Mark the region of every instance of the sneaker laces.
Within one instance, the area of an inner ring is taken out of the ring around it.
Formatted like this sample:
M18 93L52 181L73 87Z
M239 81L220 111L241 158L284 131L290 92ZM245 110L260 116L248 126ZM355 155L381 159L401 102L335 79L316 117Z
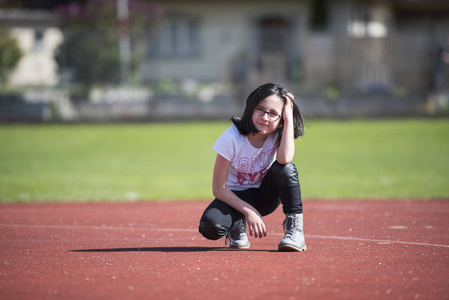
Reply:
M287 215L282 225L284 229L284 233L285 233L284 237L288 237L294 239L296 236L297 232L299 232L301 231L299 222L297 222L297 220L294 215Z
M234 223L226 236L225 242L225 246L229 248L230 244L232 241L243 239L246 237L246 228L245 224L242 219ZM229 246L228 245L228 240L229 242Z

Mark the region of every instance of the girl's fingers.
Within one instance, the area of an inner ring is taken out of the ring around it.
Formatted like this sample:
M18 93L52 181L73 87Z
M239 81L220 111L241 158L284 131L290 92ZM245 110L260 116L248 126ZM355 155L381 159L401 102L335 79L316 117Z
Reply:
M247 223L247 227L249 231L250 236L254 236L256 238L260 238L265 237L267 236L266 227L263 221L259 222L249 223Z
M254 237L259 238L266 237L266 230L265 225L263 222L262 224L258 224L259 226L255 225Z

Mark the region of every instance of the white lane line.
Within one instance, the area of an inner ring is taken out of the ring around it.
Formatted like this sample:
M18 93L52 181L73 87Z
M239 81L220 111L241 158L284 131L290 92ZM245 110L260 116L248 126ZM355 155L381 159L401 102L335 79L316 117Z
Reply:
M16 224L0 224L0 227L25 228L55 229L73 229L80 230L78 229L95 230L131 230L129 231L138 230L148 231L171 232L198 232L198 229L189 229L169 228L135 227L111 226L97 226L75 225L50 225ZM306 238L332 239L356 241L371 242L383 244L403 244L408 245L429 246L436 247L449 248L449 245L435 244L416 242L394 240L372 239L368 238L348 237L335 236L315 235L309 235L305 234ZM283 233L269 233L270 235L274 235L283 236Z
M374 242L382 244L403 244L412 245L429 246L438 247L449 248L449 245L433 244L416 242L400 241L376 239L361 238L353 237L344 237L332 236L310 235L306 235L307 238L311 237L314 238L332 239L347 240L357 241Z
M92 229L97 230L133 230L168 231L194 232L196 232L196 229L188 229L166 228L142 227L134 227L112 226L98 226L76 225L50 225L16 224L0 224L0 227L26 228L54 229L84 229L88 230Z

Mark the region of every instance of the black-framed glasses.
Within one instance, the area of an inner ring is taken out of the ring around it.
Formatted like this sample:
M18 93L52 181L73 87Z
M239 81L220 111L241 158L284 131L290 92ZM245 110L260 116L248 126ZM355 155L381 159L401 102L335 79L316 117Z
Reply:
M266 113L267 115L269 120L273 122L277 121L282 115L280 115L274 112L267 111L264 109L260 107L256 108L255 111L254 111L256 115L261 116L263 117Z

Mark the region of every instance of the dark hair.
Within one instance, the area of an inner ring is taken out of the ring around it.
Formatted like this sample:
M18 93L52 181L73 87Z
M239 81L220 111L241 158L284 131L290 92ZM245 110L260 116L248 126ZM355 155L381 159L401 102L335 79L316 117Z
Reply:
M272 95L277 95L285 104L286 100L286 94L291 92L286 88L279 84L267 83L260 86L256 89L248 96L245 109L241 118L233 117L231 119L238 129L241 134L245 136L249 135L251 133L259 133L252 121L252 116L257 105L264 99ZM294 101L293 104L294 133L294 139L304 135L304 120L298 107ZM278 128L277 131L279 133L278 144L280 143L283 128Z

